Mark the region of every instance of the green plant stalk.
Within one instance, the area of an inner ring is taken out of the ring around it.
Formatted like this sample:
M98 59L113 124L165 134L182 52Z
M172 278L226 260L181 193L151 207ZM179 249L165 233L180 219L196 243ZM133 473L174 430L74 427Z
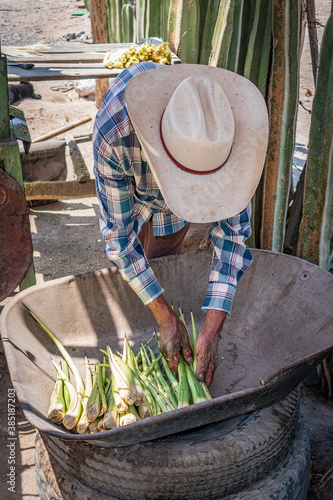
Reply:
M64 397L66 412L68 408L70 403L70 397L69 392L66 386L65 384L63 389L64 395ZM68 379L70 378L69 373L68 364L64 359L64 372L66 376Z
M122 35L123 43L130 43L134 42L134 28L135 22L133 8L130 4L124 4L122 8Z
M112 37L111 43L122 43L122 0L110 0L110 25L111 25L110 29L113 39Z
M112 393L118 413L122 413L127 410L128 406L128 404L121 398L116 384L115 378L113 375L111 383L112 389Z
M106 10L106 17L107 35L107 43L111 43L111 37L110 18L110 12L108 8Z
M232 31L229 48L227 65L227 69L237 73L238 69L240 53L242 36L242 31L244 28L244 16L243 18L244 2L246 0L235 0L234 4L233 23Z
M200 46L199 61L200 64L208 64L210 56L212 49L212 40L219 9L220 0L209 0L206 11L202 30Z
M204 30L206 18L206 14L208 13L209 3L210 5L210 0L200 0L199 3L200 10L199 11L199 28L198 33L199 51L202 45L202 38Z
M193 342L189 332L189 330L186 323L184 314L183 313L182 309L178 306L179 308L179 316L185 327L188 334L189 342L193 353L194 346L193 348Z
M136 0L136 41L137 43L141 43L143 38L145 38L145 34L146 4L146 0Z
M128 352L127 348L127 344L126 340L127 342L126 334L123 342L123 349L122 356L121 356L124 363L125 363L129 362L127 360L127 352Z
M132 370L137 371L138 369L138 364L136 358L132 349L126 337L125 340L127 352L127 362L130 367Z
M206 401L206 397L201 384L196 378L189 364L184 361L184 364L186 372L187 379L191 395L191 398L194 404L197 403L201 402Z
M163 388L161 384L156 376L154 369L154 365L150 359L148 355L147 350L149 346L143 347L145 346L141 346L142 350L142 357L141 355L143 369L142 373L144 373L147 378L151 381L161 390L163 390Z
M107 402L108 402L110 395L111 390L112 392L111 386L111 382L112 376L108 378L107 378L105 382L104 391L106 398Z
M188 333L188 329L186 324L185 317L181 308L179 307L181 306L178 306L179 312L179 317L183 323Z
M229 49L232 32L232 23L231 21L233 13L233 6L234 0L220 0L218 15L215 26L212 41L212 49L209 60L209 66L226 67L227 63L226 58Z
M169 15L168 22L168 30L169 36L170 50L174 53L180 58L180 50L182 29L182 25L184 5L184 0L171 0L170 5Z
M128 381L130 382L131 386L134 390L135 396L136 396L134 404L138 407L145 399L145 393L143 388L140 382L138 377L135 376L136 370L131 369L131 367L122 361L121 357L114 356L114 360L118 367L123 373Z
M257 82L257 86L260 91L266 100L267 98L267 91L269 80L269 70L271 58L272 50L272 0L266 0L268 1L266 13L265 28L261 50L261 54L259 66L259 74Z
M183 63L191 64L195 64L198 62L199 52L199 38L200 16L199 0L183 0L183 8L181 28L181 32L179 36L181 37L180 50L180 58Z
M143 388L148 401L152 411L152 415L156 414L156 403L158 403L161 408L165 411L170 411L173 409L172 404L157 386L140 372L136 372L130 369L127 365L126 369L129 377L132 377L132 380L136 380L140 383ZM150 395L152 395L155 400L155 404L152 404Z
M327 22L323 37L318 73L317 86L312 109L309 143L309 150L305 175L305 185L303 203L303 213L300 228L297 255L302 258L320 266L324 269L328 269L332 234L333 212L333 124L333 17L332 13Z
M84 395L84 386L83 381L79 372L71 357L63 345L53 332L42 323L37 317L26 305L22 303L28 311L30 315L38 324L42 328L44 332L48 334L55 344L64 359L68 364L75 378L76 385L76 389L80 402L80 404Z
M291 0L273 0L273 61L270 103L270 131L267 154L267 162L265 169L262 228L261 235L261 248L281 252L283 248L286 215L288 202L294 146L295 131L298 101L299 75L300 3Z
M269 8L272 7L272 0L256 0L254 19L252 29L250 36L248 50L244 70L244 76L257 86L258 84L261 66L262 52L264 50L265 56L269 58L270 48L270 43L264 45L267 25L267 17L270 18L270 38L272 34L272 10ZM266 75L262 75L265 79L265 89L266 87L266 82L268 75L268 63L266 64L267 70Z
M89 433L91 434L96 433L100 432L99 431L98 427L99 423L103 417L99 416L101 417L98 417L93 421L89 423Z
M173 390L172 386L168 384L163 375L159 365L157 362L154 367L155 375L159 382L159 384L165 393L167 394L168 398L176 409L178 402ZM156 359L156 358L152 350L148 347L148 348L150 352L153 363Z
M78 434L83 434L87 432L89 427L89 421L87 415L87 406L89 397L91 393L92 387L92 376L87 356L85 356L85 372L86 376L85 381L85 395L82 401L82 413L79 420L77 424L76 430Z
M146 400L141 404L148 403L151 415L152 416L158 415L157 414L157 409L155 400L148 387L143 380L140 380L140 382L145 392Z
M141 350L139 350L137 355L136 356L136 361L138 365L141 361ZM152 337L144 344L141 345L145 346L150 344L149 343L156 337L154 336Z
M272 44L272 0L256 0L255 10L252 29L249 40L249 45L246 58L244 70L244 76L257 86L265 98L267 98L267 92L269 77L269 65L271 56ZM261 215L262 205L262 196L263 182L261 181L252 199L252 204L251 223L252 233L246 244L251 247L260 247L260 229L262 214Z
M182 355L180 355L178 367L179 385L178 404L178 408L182 408L190 405L190 394L186 373L185 362Z
M100 395L101 403L100 413L99 417L105 414L107 410L107 404L106 397L104 389L104 382L105 380L103 376L103 371L106 367L99 367L98 369L97 376L98 390Z
M168 22L170 6L170 0L162 0L160 3L160 7L161 11L160 15L161 21L161 37L164 42L169 40L168 31Z
M95 372L91 390L87 403L87 417L89 421L89 422L94 421L97 417L101 415L101 396L99 390L98 378L98 374L96 373Z
M69 430L73 429L76 425L79 420L81 414L82 402L81 404L82 399L80 398L78 393L74 386L66 376L62 369L58 365L52 358L52 362L59 375L62 379L67 387L70 395L70 404L68 410L67 410L63 419L63 425Z
M175 409L172 404L156 385L152 383L149 379L142 374L140 374L140 379L147 387L153 396L157 405L165 412L171 411Z
M239 46L238 60L238 64L236 72L241 75L245 74L244 73L244 69L246 57L248 49L249 40L252 29L253 22L255 9L255 4L256 0L244 0L242 12L241 28L240 31L241 38Z
M134 404L136 399L136 392L131 375L129 377L126 371L123 367L124 366L130 370L125 363L122 362L121 358L116 359L111 350L109 346L107 346L108 357L111 370L113 377L115 378L120 397L125 400L128 405Z
M149 417L152 416L151 410L147 400L146 400L138 406L138 412L140 419L144 419Z
M233 20L234 8L233 8L235 0L232 0L227 19L226 29L224 30L223 40L219 57L217 64L218 67L223 68L227 68L228 64L228 57L230 50L230 46L233 28Z
M98 430L109 430L115 428L117 425L117 410L114 397L113 396L112 392L112 388L111 386L109 391L108 397L108 401L107 410L103 417L100 421L98 425Z
M196 349L197 339L197 335L195 323L193 313L194 312L190 311L191 320L192 330L192 335L193 341L192 339L193 349L193 360L192 367L193 365L193 370L195 373L197 366L197 356Z
M65 415L66 409L65 402L63 394L64 383L58 372L57 372L57 377L53 391L51 397L50 404L48 412L48 417L47 417L50 421L54 423L61 424Z
M148 370L149 366L149 365L146 353L144 348L143 345L141 345L140 350L141 357L142 369L144 371Z
M154 369L156 364L164 357L161 354L156 358L154 360L146 370L142 371L143 374L148 377ZM138 371L137 369L136 371Z
M151 37L155 37L159 38L161 35L161 22L160 1L158 0L146 0L146 13L145 18L146 16L145 27L145 38Z
M179 386L178 382L177 380L171 369L170 369L166 360L162 355L161 359L164 369L164 370L169 381L173 388L175 394L178 400Z

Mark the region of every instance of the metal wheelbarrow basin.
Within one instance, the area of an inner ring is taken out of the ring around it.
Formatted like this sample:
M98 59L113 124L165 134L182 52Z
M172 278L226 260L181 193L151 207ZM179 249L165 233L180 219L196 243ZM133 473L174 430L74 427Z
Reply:
M253 250L254 260L238 285L231 318L225 321L219 346L219 364L210 390L214 399L143 420L127 426L96 434L76 435L46 420L55 376L50 357L57 361L61 358L54 344L29 315L21 302L25 303L45 325L55 333L72 355L83 377L85 353L92 362L102 359L100 351L108 345L116 351L121 350L125 334L137 352L141 341L149 340L157 326L154 316L123 280L116 269L106 269L82 275L65 277L32 287L18 294L4 309L0 317L0 329L12 382L26 417L34 427L43 433L65 440L83 440L95 445L106 447L126 446L155 439L234 417L268 406L286 397L333 349L333 276L315 265L291 256L260 250ZM152 266L165 291L167 300L181 306L190 325L189 312L192 308L198 332L204 323L205 313L201 308L207 287L212 256L211 249L152 260Z

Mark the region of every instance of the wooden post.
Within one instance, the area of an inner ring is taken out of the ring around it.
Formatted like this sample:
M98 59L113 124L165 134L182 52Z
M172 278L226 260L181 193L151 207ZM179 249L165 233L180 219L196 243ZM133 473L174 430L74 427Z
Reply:
M107 36L106 11L106 0L91 0L90 3L91 7L90 11L91 21L91 27L92 31L93 43L108 43ZM96 107L99 108L104 97L109 87L109 83L107 77L102 79L96 79Z
M9 100L8 96L7 73L7 61L5 56L1 57L1 44L0 46L0 140L5 140L10 138L10 133L9 110L8 104Z

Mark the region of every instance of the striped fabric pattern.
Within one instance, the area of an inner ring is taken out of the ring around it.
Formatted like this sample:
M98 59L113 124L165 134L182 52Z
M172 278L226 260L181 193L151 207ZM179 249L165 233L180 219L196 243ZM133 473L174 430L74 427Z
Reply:
M101 231L106 244L106 252L109 259L118 269L122 276L146 305L164 292L153 272L142 248L138 234L147 221L152 217L154 236L162 236L172 234L183 228L188 223L172 213L166 204L149 167L142 153L140 145L126 110L124 95L127 83L135 76L145 71L156 68L163 70L164 65L149 62L133 65L123 71L113 82L108 91L96 116L93 137L94 159L94 171L99 209L99 219ZM237 283L252 261L252 256L244 241L251 235L250 219L251 209L250 205L240 214L227 220L211 223L210 238L214 248L212 264L207 293L203 305L203 309L217 309L225 311L230 314Z

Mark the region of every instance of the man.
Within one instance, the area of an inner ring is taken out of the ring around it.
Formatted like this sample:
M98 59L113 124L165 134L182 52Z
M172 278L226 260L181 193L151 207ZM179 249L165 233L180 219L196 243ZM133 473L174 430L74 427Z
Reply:
M266 106L260 93L248 80L225 70L199 65L187 65L165 66L150 62L133 65L126 69L114 80L97 114L93 136L96 186L100 212L100 227L107 246L107 255L131 287L154 314L160 329L160 348L172 370L176 372L180 352L189 363L193 359L187 333L183 324L164 298L163 291L147 260L155 256L181 252L189 222L211 222L210 237L214 247L211 273L206 297L203 306L208 312L197 342L197 378L211 385L217 364L218 341L226 316L230 314L237 283L252 261L251 253L244 242L250 235L250 201L259 181L265 156L268 131Z

